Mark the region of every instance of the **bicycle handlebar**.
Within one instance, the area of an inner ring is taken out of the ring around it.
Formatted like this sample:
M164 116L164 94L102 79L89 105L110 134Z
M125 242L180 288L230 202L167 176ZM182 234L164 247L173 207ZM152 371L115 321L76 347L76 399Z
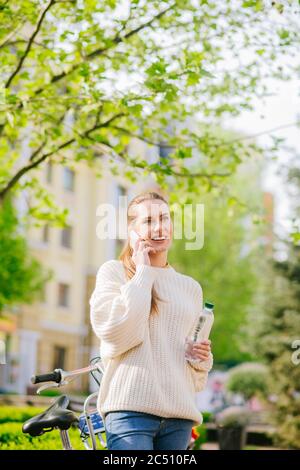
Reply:
M58 383L62 382L61 381L61 372L57 369L53 371L53 372L45 374L35 375L32 376L31 379L32 384L36 384L46 382L52 381Z
M101 360L96 363L83 368L70 371L66 371L62 369L56 369L52 372L46 374L34 375L31 378L31 383L36 384L46 382L55 382L60 385L65 385L72 380L77 377L83 374L89 373L97 370L103 373L103 366Z

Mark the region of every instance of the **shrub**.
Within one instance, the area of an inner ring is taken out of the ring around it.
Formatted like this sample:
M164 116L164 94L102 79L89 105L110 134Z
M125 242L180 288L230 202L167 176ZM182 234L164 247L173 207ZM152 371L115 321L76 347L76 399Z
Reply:
M40 396L53 397L59 396L62 395L62 392L58 390L54 389L50 389L48 390L44 390L39 393Z
M22 423L7 423L0 425L0 450L11 450L15 449L22 450L58 450L62 449L62 446L58 429L37 437L32 437L27 434L23 434L22 429ZM81 441L78 429L70 429L70 437L73 447L77 450L83 449L84 447Z
M0 424L4 423L13 422L17 422L22 423L34 416L44 411L46 407L41 408L28 406L26 407L3 406L0 409Z
M214 413L210 412L205 411L207 412L202 412L203 419L203 423L209 422L213 416L213 414Z
M190 449L197 450L201 449L202 444L204 444L207 440L207 430L205 424L205 423L209 422L212 416L213 416L211 412L202 412L203 419L203 423L201 425L195 426L194 425L192 435L194 439Z
M23 407L5 406L0 408L0 450L58 450L62 449L62 445L59 432L57 429L37 437L32 437L28 434L24 434L22 431L22 424L27 420L39 413L44 411L46 407L42 408L30 407ZM84 446L80 438L80 433L78 429L74 427L69 430L69 434L72 446L77 450L83 450ZM100 443L97 448L101 449Z
M196 436L197 436L194 441L192 445L192 450L200 450L202 445L207 441L207 432L206 427L204 423L203 423L200 425L196 426L193 430Z
M226 408L217 414L215 417L216 424L220 427L228 427L235 428L244 427L248 424L249 420L249 411L242 407L238 406L233 406Z
M235 393L239 393L243 395L246 400L250 399L252 397L257 394L266 397L269 392L269 380L268 371L267 367L262 364L254 363L244 363L230 369L226 385L227 390Z

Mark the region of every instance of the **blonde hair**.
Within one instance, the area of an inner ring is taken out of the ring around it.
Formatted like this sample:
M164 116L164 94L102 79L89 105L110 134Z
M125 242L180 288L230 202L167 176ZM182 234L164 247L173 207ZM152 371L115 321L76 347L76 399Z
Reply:
M132 213L130 213L130 209L134 206L143 202L147 200L161 200L168 205L168 201L160 194L154 191L146 191L135 196L130 202L127 209L127 223L128 227L133 223L137 216ZM131 248L129 240L127 240L120 254L118 259L122 261L125 269L126 276L129 280L135 275L136 269L135 263L133 262L132 257L133 249ZM158 301L165 302L165 300L160 298L157 293L153 285L151 293L151 307L150 314L159 314L158 305Z

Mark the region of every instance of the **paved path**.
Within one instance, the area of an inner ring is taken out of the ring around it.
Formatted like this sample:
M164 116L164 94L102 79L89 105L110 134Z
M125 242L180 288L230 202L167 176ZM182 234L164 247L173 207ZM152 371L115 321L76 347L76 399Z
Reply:
M220 450L218 444L213 442L209 442L202 445L202 450ZM247 450L283 450L278 448L272 447L268 447L252 446L248 445L250 449Z

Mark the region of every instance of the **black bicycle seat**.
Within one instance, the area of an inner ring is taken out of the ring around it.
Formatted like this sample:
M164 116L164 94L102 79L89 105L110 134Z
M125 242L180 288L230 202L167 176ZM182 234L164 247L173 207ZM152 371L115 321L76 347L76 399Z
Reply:
M77 415L72 411L67 409L69 402L69 398L65 395L63 395L58 398L55 401L50 407L43 412L33 417L25 422L22 427L22 431L25 433L29 433L32 437L39 436L48 431L50 431L54 428L58 428L62 430L68 430L72 424L79 421Z

